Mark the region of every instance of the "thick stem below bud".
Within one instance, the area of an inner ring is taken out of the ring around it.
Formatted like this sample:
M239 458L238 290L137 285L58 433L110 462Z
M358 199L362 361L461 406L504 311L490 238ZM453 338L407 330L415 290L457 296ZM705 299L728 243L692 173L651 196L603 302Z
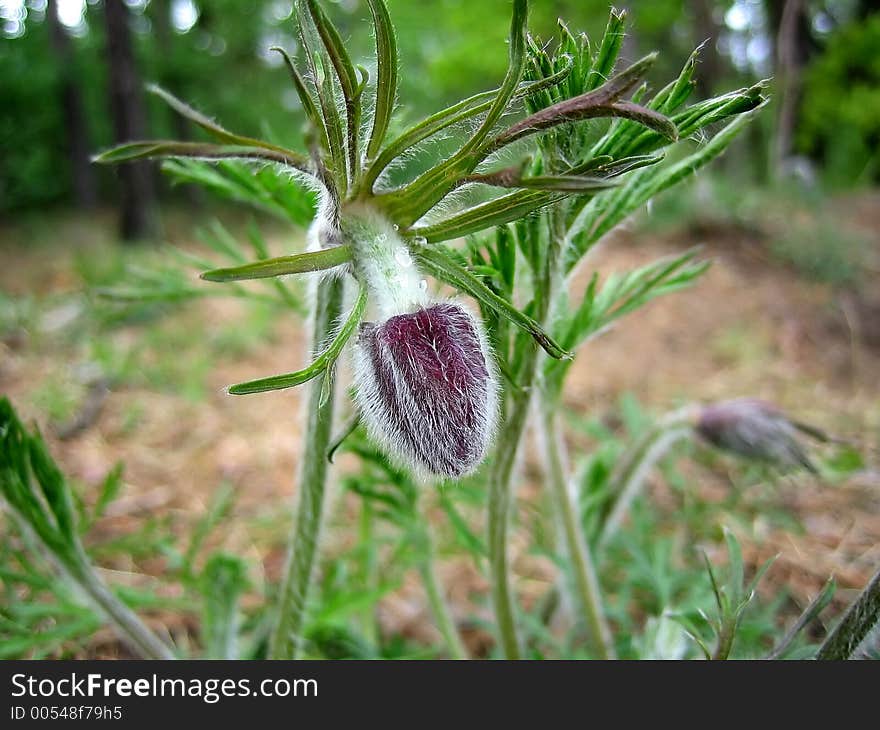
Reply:
M342 239L352 247L355 276L367 286L371 299L376 303L381 320L397 315L411 312L428 304L427 283L415 264L405 243L394 226L385 218L369 208L360 206L345 209L341 221Z

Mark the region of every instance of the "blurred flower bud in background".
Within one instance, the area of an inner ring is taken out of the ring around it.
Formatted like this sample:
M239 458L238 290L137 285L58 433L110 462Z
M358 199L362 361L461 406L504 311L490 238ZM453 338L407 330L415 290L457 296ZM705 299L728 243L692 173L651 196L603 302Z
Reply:
M824 438L820 431L793 421L773 405L756 399L743 398L715 403L702 407L697 416L696 431L700 436L715 447L749 459L765 461L783 468L803 467L813 473L818 472L797 437L798 431L809 434L815 438Z

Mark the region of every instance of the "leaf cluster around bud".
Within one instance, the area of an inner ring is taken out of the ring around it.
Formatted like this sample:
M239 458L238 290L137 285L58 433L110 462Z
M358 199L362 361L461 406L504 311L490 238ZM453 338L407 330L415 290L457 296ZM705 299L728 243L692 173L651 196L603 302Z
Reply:
M575 37L560 22L560 40L552 50L527 34L527 0L515 0L510 28L508 72L498 89L475 95L434 114L393 137L389 132L397 95L398 56L394 29L384 0L368 0L376 44L376 79L352 61L334 24L316 0L296 2L296 32L304 53L300 64L278 47L308 120L303 152L228 130L156 85L149 88L180 114L201 128L215 142L136 141L97 155L97 162L112 163L155 157L173 160L168 167L180 179L203 184L233 198L247 200L302 225L311 206L284 198L283 188L310 187L319 191L318 215L329 229L324 238L338 242L339 221L350 203L370 206L394 224L421 265L436 278L476 298L484 310L523 329L554 358L569 358L569 352L531 316L485 285L485 278L437 243L528 218L531 214L564 201L579 214L572 222L566 261L570 269L594 240L649 197L694 171L725 147L735 129L725 130L719 139L659 175L654 172L664 147L723 119L742 115L762 103L760 87L746 89L680 110L692 88L696 55L691 57L679 77L643 105L644 77L656 58L654 53L615 73L625 21L624 14L613 10L601 41L593 53L585 36ZM204 271L205 280L228 282L334 269L347 264L351 253L343 246ZM448 159L390 189L384 176L416 147L466 122L477 128ZM331 367L351 329L347 325L311 365L302 371L229 388L232 393L296 385ZM490 190L490 198L463 209L449 210L450 194L464 186ZM520 164L493 170L499 151L508 147L518 152L526 144ZM256 162L263 170L246 171Z

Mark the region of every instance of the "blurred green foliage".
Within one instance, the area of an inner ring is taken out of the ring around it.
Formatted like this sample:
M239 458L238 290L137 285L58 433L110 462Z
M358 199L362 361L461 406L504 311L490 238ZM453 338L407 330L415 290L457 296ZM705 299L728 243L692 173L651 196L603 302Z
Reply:
M291 3L284 0L127 0L141 80L157 83L222 120L231 128L298 148L303 118L280 57L267 51L274 44L296 53ZM61 0L73 58L61 68L50 38L46 1L20 0L0 4L0 211L11 212L71 201L72 193L62 95L62 71L77 80L85 112L89 150L97 151L112 144L102 2ZM826 0L810 4L812 54L799 116L798 139L801 151L826 164L839 181L876 178L880 93L876 49L880 40L880 20L859 10L867 3ZM401 61L400 98L407 100L397 123L403 124L465 96L497 86L505 72L508 0L390 0L389 7L397 28ZM620 2L632 19L622 57L631 61L656 48L664 51L651 76L655 80L669 77L678 70L670 65L709 37L697 75L701 92L747 83L773 73L773 3L742 0L654 0L650 3ZM545 39L554 33L557 16L595 36L602 30L609 0L542 0L532 3L530 29ZM372 39L362 31L368 16L366 2L339 0L333 14L354 59L371 68ZM150 138L180 138L187 131L159 99L145 97ZM111 200L116 192L113 171L98 170L102 199ZM738 146L740 156L762 157L761 150L754 144ZM82 9L80 24L71 26L70 12ZM708 9L708 20L700 21L700 8Z
M875 14L864 21L849 23L831 38L824 53L816 58L805 74L804 101L798 141L803 152L823 160L829 177L838 184L850 187L855 181L876 182L880 179L880 52L880 14Z

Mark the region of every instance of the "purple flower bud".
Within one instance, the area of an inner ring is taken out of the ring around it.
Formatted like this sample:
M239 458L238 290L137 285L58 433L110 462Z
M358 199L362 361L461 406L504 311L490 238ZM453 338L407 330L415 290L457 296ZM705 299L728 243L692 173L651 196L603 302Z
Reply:
M699 414L696 427L697 433L714 446L747 458L770 462L782 467L802 466L815 474L816 469L796 437L797 430L808 432L808 428L791 421L779 410L770 404L756 399L743 398L721 402L704 407Z
M391 317L381 323L362 323L356 353L357 399L370 434L396 459L420 472L453 478L472 472L482 460L489 445L495 425L497 405L496 380L482 332L478 321L459 304L446 302Z

